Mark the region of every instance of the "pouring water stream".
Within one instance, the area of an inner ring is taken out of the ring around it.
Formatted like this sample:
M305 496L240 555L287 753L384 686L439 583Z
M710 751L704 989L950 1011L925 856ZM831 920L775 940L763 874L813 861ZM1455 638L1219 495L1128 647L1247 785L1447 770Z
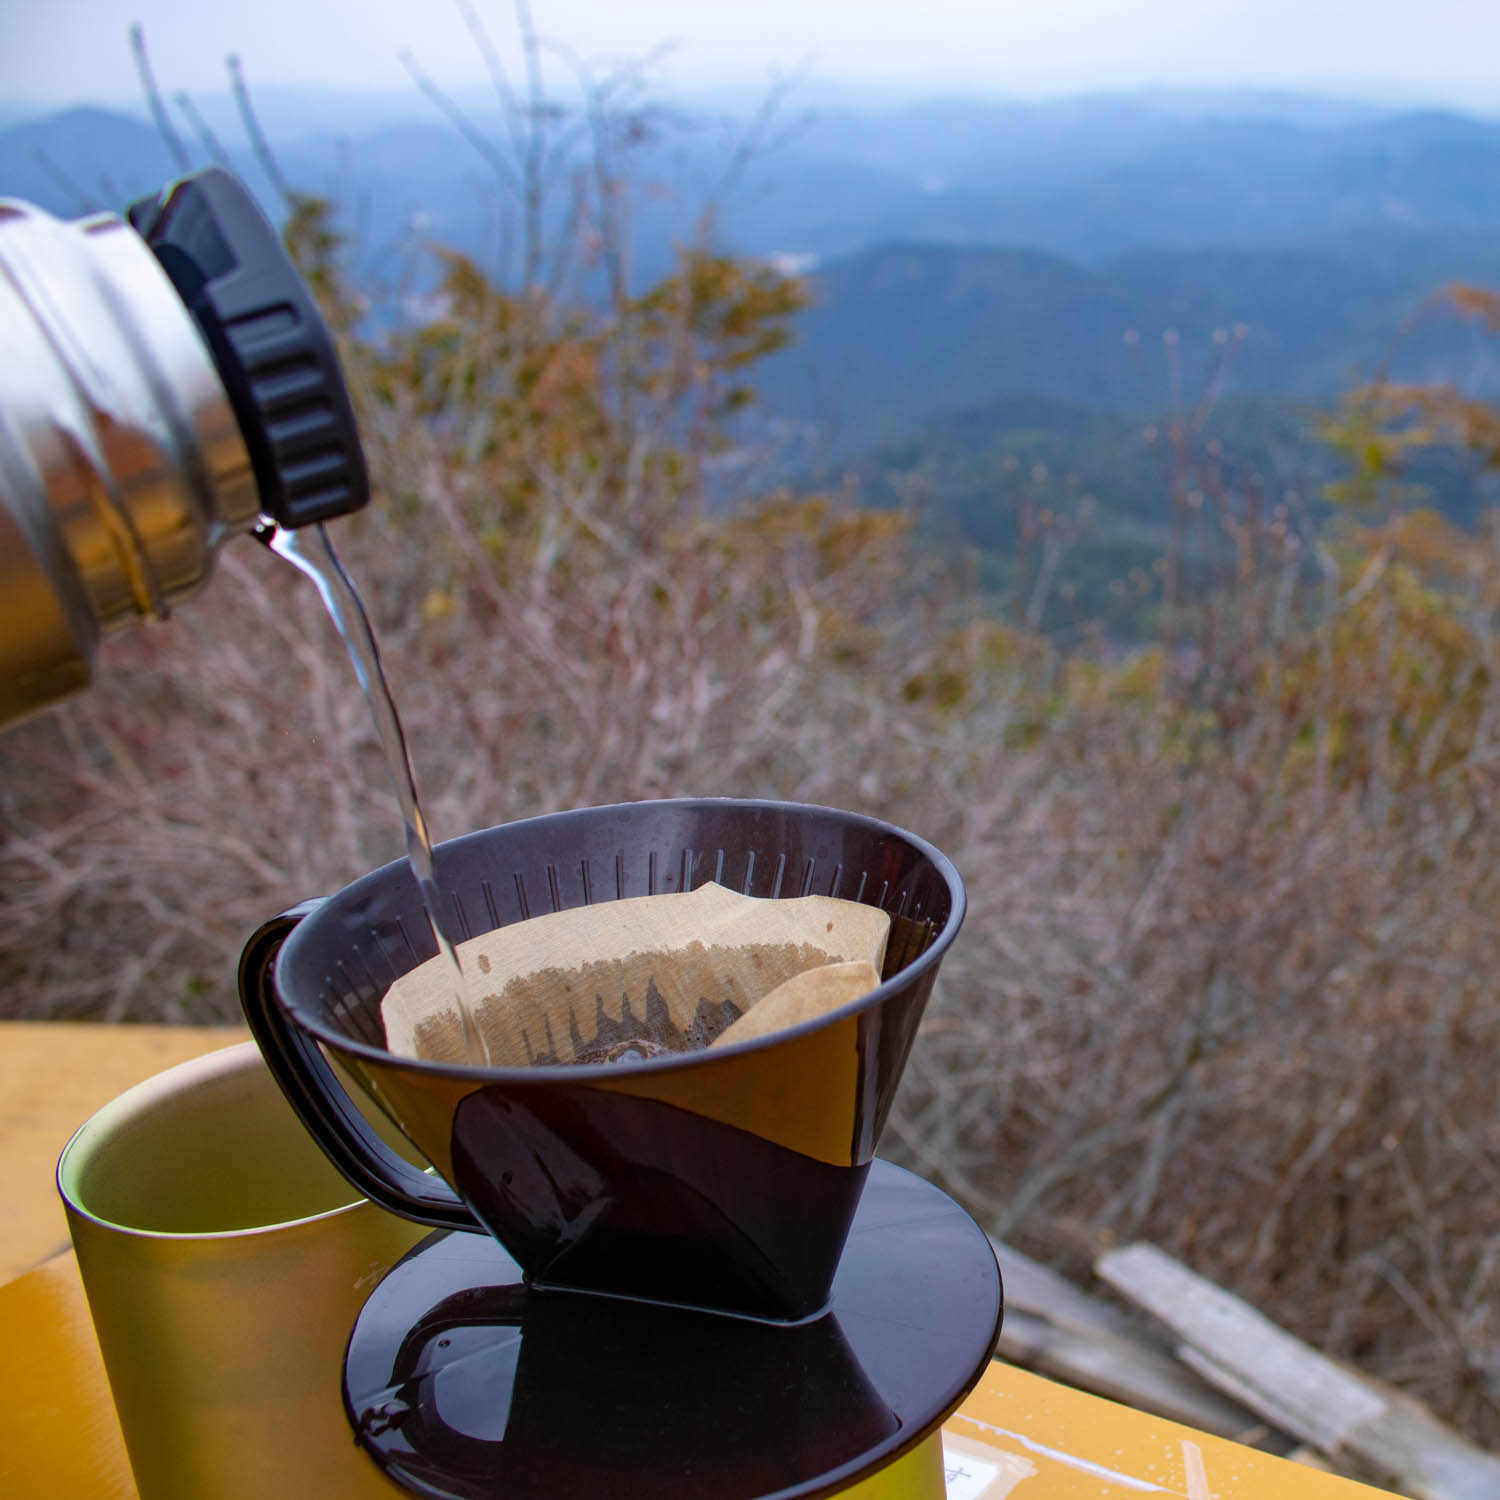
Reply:
M417 881L437 945L453 976L455 996L463 1028L466 1055L471 1065L491 1065L489 1050L468 1003L464 977L436 883L431 840L421 807L401 722L384 675L375 634L358 593L335 553L323 524L312 524L293 531L269 524L258 535L271 549L313 581L343 642L367 702L390 771L403 821L407 858Z

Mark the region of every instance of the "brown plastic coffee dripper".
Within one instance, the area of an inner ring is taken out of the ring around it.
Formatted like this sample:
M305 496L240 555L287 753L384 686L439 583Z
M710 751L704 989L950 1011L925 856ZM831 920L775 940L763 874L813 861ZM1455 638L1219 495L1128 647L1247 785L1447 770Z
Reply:
M440 1227L490 1231L518 1262L528 1282L793 1321L823 1307L875 1148L939 964L964 916L963 885L948 859L921 839L874 818L793 804L702 799L585 809L503 826L440 846L437 871L458 928L467 938L544 912L715 883L758 897L828 894L882 908L892 919L880 986L826 1015L737 1045L607 1065L483 1068L395 1056L386 1047L380 1004L392 984L435 952L414 880L402 864L385 867L329 899L268 923L245 949L241 993L254 1034L288 1098L334 1162L370 1198L399 1214ZM437 1169L438 1178L415 1171L380 1144L333 1076L318 1047L328 1049Z

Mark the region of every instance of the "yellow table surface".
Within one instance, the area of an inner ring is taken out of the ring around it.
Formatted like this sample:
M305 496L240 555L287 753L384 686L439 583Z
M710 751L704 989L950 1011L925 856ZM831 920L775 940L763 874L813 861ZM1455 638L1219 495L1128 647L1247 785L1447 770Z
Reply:
M0 1185L9 1213L0 1223L0 1268L34 1267L0 1287L0 1321L6 1353L0 1361L0 1494L11 1500L137 1500L74 1258L71 1251L34 1263L67 1237L51 1178L56 1156L76 1125L114 1094L171 1064L244 1038L239 1031L0 1023ZM1058 1385L996 1362L944 1430L951 1500L1133 1500L1152 1495L1207 1500L1370 1500L1382 1493Z
M0 1283L7 1281L69 1246L68 1228L55 1185L55 1164L72 1133L100 1107L131 1086L177 1063L249 1039L245 1028L213 1028L0 1021L0 1205Z

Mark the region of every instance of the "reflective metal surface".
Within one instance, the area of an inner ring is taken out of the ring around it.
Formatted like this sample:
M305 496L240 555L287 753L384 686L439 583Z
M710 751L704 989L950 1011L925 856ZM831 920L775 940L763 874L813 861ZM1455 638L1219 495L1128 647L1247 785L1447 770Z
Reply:
M250 461L209 349L152 252L122 219L108 214L65 224L17 200L0 200L0 725L86 684L99 638L133 618L159 617L206 579L218 541L253 524L259 503Z

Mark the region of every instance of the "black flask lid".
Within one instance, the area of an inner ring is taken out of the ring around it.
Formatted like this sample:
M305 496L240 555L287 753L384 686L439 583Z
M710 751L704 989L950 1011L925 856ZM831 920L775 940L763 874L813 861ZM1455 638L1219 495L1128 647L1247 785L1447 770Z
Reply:
M353 410L330 331L271 223L239 180L224 169L211 168L176 181L159 196L140 200L128 209L128 220L147 242L203 333L234 411L253 466L264 512L289 530L359 510L369 498L369 482Z

